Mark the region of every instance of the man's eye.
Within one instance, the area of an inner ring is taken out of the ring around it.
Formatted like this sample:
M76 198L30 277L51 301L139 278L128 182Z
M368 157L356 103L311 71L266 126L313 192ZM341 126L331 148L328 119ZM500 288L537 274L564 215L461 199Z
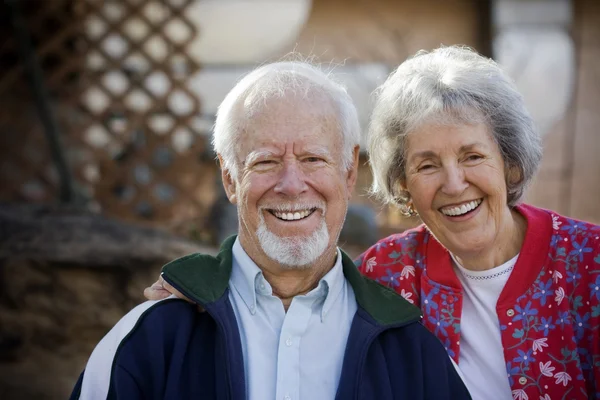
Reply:
M323 159L318 157L308 157L304 160L310 163L318 162L323 161Z
M274 160L261 160L253 163L252 166L254 168L269 168L276 164Z

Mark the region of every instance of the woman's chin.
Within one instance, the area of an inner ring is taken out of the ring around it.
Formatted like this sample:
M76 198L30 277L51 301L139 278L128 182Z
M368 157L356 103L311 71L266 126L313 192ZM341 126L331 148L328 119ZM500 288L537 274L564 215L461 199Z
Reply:
M494 239L487 239L485 233L479 232L470 233L464 234L447 241L447 243L441 242L451 253L460 258L471 258L474 256L488 253L494 250Z

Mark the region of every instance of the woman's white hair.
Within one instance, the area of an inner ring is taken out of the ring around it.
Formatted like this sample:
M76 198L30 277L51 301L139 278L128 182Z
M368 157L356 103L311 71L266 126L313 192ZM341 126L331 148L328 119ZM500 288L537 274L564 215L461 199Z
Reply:
M306 97L310 95L325 96L332 104L337 112L337 118L343 141L343 165L345 169L351 168L353 160L353 148L360 143L360 128L357 111L351 98L348 94L344 86L336 82L326 73L316 66L305 62L291 61L284 61L264 65L254 70L243 77L227 95L220 105L217 112L212 141L215 152L223 158L224 168L228 170L234 179L237 177L236 152L237 137L243 131L249 119L244 116L257 105L256 98L266 101L273 98L281 98L289 94L302 96ZM247 99L254 99L250 103Z
M405 180L406 136L426 124L451 125L485 123L500 149L507 171L519 172L507 180L507 204L512 207L519 202L538 168L542 154L541 139L519 93L513 83L494 61L480 55L466 47L453 46L439 48L431 52L421 51L400 65L379 88L369 130L368 149L374 179L371 191L387 203L396 203L405 214L410 210L410 194L401 187Z

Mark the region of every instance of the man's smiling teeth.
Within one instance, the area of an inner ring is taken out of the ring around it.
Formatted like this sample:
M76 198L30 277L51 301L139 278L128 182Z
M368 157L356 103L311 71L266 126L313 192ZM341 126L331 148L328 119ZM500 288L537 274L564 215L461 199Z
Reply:
M298 211L294 212L287 212L273 211L272 213L278 218L289 221L302 219L306 217L311 214L313 210L309 208L309 210Z
M440 210L444 215L451 216L459 216L465 214L470 211L476 208L482 201L482 199L478 199L458 206L443 208Z

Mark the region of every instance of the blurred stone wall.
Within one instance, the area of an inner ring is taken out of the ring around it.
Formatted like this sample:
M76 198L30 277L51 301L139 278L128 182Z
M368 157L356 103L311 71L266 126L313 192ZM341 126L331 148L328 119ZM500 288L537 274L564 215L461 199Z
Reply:
M215 250L165 233L159 230L125 223L72 207L55 207L31 205L0 205L0 400L46 400L67 398L95 345L124 314L143 301L143 289L157 279L162 265L177 257L196 252L214 254Z

